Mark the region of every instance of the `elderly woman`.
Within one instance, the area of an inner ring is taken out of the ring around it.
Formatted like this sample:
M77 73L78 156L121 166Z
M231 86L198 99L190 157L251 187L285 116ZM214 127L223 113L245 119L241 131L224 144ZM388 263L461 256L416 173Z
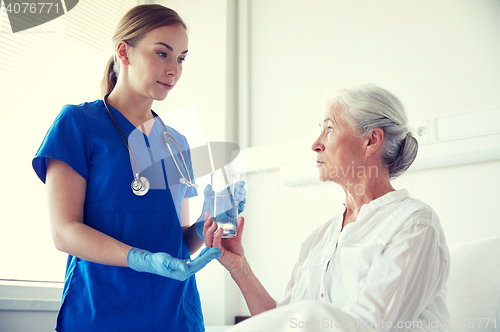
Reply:
M366 85L341 91L332 101L321 124L321 133L311 147L317 154L317 165L321 181L330 181L338 184L345 192L345 201L340 212L309 235L303 244L283 301L277 302L270 296L253 273L245 257L241 241L245 219L239 218L237 238L221 239L221 235L211 217L204 224L205 245L220 248L222 255L218 260L228 270L243 294L251 314L255 315L280 306L307 300L313 300L334 305L351 316L365 321L371 326L380 330L404 331L417 327L425 331L444 331L449 315L445 304L446 292L445 286L449 271L449 253L444 234L437 215L427 204L410 197L405 189L395 190L389 181L409 168L417 155L417 141L408 131L406 114L400 101L388 91L373 85Z

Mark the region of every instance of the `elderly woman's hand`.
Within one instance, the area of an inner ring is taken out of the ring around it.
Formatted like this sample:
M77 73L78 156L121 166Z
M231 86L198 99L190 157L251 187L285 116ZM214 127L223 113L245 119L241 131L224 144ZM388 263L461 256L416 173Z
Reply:
M207 212L205 215L205 223L203 229L203 234L205 241L205 245L208 247L215 247L219 248L222 254L218 259L221 264L230 272L241 268L245 260L244 255L244 251L241 240L244 227L244 217L239 217L237 221L237 236L230 238L222 238L222 229L218 227L217 223L214 222L212 217Z

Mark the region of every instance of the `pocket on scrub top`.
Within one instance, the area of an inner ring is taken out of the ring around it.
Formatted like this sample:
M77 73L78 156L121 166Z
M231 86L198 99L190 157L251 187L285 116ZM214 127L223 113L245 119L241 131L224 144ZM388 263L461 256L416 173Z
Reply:
M382 244L353 247L345 246L341 248L340 258L342 273L342 279L345 292L347 294L349 301L357 301L358 286L360 281L367 276L369 270L376 256L380 254L383 248Z

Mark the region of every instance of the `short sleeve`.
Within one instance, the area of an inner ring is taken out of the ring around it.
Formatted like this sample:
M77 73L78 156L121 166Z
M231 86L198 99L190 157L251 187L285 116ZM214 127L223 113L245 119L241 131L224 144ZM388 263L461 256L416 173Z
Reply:
M84 116L76 106L70 105L66 105L61 111L49 129L32 162L33 167L40 180L45 183L47 168L47 158L50 158L62 161L66 163L86 180L88 181L90 156L90 149L88 128Z

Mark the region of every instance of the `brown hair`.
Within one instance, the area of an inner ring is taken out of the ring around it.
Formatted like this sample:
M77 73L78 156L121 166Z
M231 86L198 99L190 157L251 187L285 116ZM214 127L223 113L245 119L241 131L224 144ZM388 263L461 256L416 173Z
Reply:
M124 41L128 44L133 47L143 38L146 33L160 27L179 24L187 29L186 25L179 15L174 10L158 4L147 4L134 7L127 12L118 24L112 39L114 50L116 53L116 47L120 41ZM101 96L102 98L113 90L117 82L119 71L119 67L116 63L115 53L107 63L101 83Z

